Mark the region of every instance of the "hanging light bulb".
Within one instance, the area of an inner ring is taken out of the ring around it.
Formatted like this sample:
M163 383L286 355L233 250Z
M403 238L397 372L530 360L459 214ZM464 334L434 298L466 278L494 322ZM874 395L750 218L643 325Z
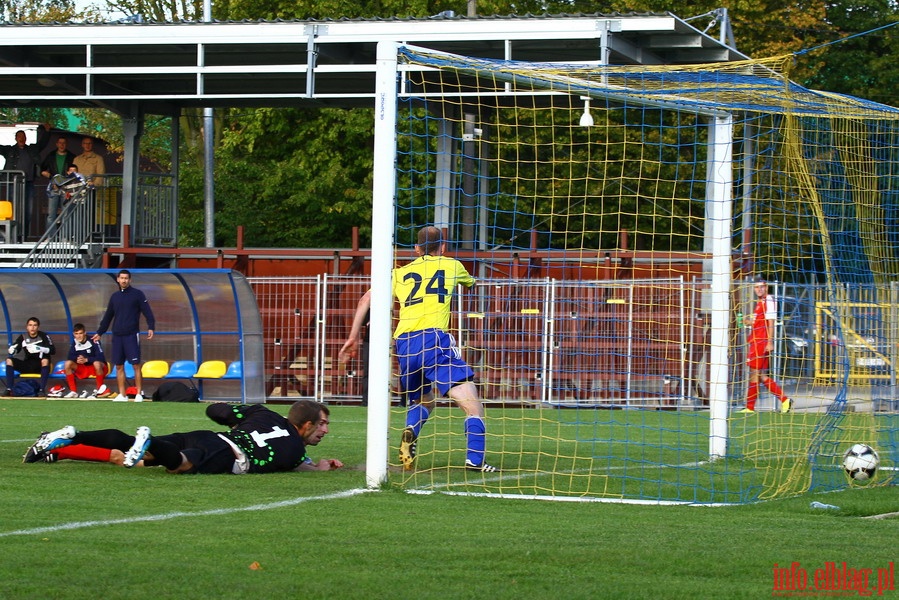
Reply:
M581 97L582 100L584 100L584 111L580 118L579 124L583 127L590 127L594 125L594 120L590 112L590 97Z

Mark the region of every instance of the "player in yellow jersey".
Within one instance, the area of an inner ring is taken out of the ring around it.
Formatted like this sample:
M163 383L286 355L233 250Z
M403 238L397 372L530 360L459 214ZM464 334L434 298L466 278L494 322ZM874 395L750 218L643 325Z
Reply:
M473 380L474 372L462 358L454 338L448 332L452 297L458 284L468 287L474 284L474 279L459 261L443 256L446 246L439 229L431 226L420 229L415 248L418 258L405 266L394 269L392 277L392 290L400 304L398 325L394 333L396 353L400 368L400 381L410 403L402 436L399 457L406 470L413 469L418 435L436 405L433 388L452 399L467 415L464 426L467 441L466 468L483 472L496 472L496 468L485 462L485 436L484 410Z

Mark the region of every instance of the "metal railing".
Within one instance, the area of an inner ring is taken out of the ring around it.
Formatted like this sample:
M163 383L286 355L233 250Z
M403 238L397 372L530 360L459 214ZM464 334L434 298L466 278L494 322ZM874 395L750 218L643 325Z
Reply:
M4 239L4 243L14 243L22 234L18 225L20 221L20 217L24 212L25 190L25 175L23 171L3 170L0 173L0 201L8 201L12 203L13 207L13 214L11 220L11 225L8 229L9 233L9 239Z
M22 261L20 268L86 268L96 266L102 253L103 243L94 237L98 230L98 209L96 200L97 192L88 182L71 179L61 192L63 205L58 215L50 224L44 234Z
M706 406L711 361L710 315L703 306L704 281L666 280L561 280L482 279L472 289L460 291L452 313L451 330L471 367L475 370L483 397L491 401L605 406L693 409ZM779 304L771 375L794 392L822 385L870 386L878 407L899 407L895 364L899 337L899 283L881 291L856 285L838 306L824 300L821 286L779 285L772 287ZM366 276L293 277L249 278L262 314L267 397L276 398L301 396L349 401L364 399L366 363L358 358L342 366L336 357L350 330L356 303L371 284ZM736 401L744 396L747 378L745 329L737 324L736 312L751 309L748 295L744 301L735 300L729 361L731 394ZM393 392L400 393L394 376Z
M178 217L176 193L174 182L174 175L167 173L138 173L137 195L133 220L131 244L139 246L175 246L177 242L177 221ZM121 223L122 189L122 177L118 175L105 175L102 187L97 190L105 190L101 204L106 221L116 224Z
M121 243L122 197L122 175L104 175L98 179L103 185L91 185L90 175L83 189L72 189L69 200L63 201L61 210L19 266L31 268L63 268L96 266L101 259L103 246ZM177 210L174 180L172 174L142 173L138 175L137 204L134 220L132 245L159 246L175 246L177 239ZM13 243L26 237L26 232L21 231L19 215L24 212L24 174L19 171L0 171L0 200L9 199L14 205L10 239L3 243ZM45 195L42 189L35 199L35 203L42 203Z
M702 284L675 280L655 281L573 282L569 281L485 279L469 290L461 291L452 314L451 330L471 367L475 370L484 397L491 401L694 408L703 404L701 389L707 389L708 322L701 315ZM267 391L268 398L311 397L351 401L364 399L366 364L358 358L345 365L338 364L338 352L348 336L358 298L371 286L368 277L328 276L293 278L249 278L262 313ZM400 394L394 370L393 391Z

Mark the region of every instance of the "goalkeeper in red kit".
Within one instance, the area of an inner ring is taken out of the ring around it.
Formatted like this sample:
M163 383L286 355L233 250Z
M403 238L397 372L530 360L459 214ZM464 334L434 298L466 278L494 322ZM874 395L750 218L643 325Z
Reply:
M777 316L777 308L775 298L768 293L768 285L764 278L758 277L753 288L757 298L752 316L744 319L744 325L750 328L748 343L747 362L749 369L749 379L746 406L740 413L754 413L759 393L759 383L764 384L768 390L780 400L782 413L790 412L793 401L785 395L781 387L768 374L771 353L774 349L774 326Z

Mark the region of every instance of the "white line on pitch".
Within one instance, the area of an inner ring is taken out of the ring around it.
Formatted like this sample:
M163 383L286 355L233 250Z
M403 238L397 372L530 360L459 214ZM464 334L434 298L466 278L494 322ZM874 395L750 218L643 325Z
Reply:
M134 523L163 521L172 519L232 514L242 512L269 510L293 506L312 501L341 499L372 491L372 489L353 489L326 495L309 497L300 497L282 501L241 507L227 508L190 512L175 512L116 519L74 522L51 526L0 532L0 538L5 537L40 534L79 529L92 527Z

